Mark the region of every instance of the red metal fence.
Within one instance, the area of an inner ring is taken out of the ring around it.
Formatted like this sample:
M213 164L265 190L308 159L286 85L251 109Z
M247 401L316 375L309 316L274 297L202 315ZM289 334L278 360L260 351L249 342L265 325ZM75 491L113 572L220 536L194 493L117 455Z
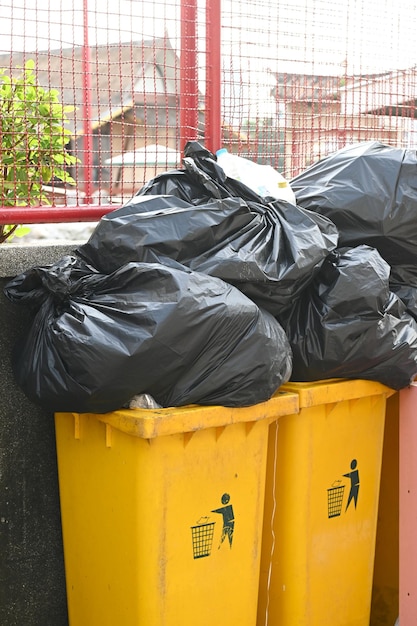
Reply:
M13 163L15 151L6 151L6 138L19 130L6 124L4 91L0 92L0 223L90 219L124 202L156 173L181 166L182 151L186 141L197 139L213 152L222 146L261 163L269 163L290 179L316 160L349 143L372 140L404 147L414 147L416 140L417 63L414 39L417 23L417 7L413 0L397 3L392 0L347 0L343 4L324 0L102 0L3 0L0 42L0 64L5 76L18 77L27 60L33 60L37 85L46 90L56 89L61 103L72 108L64 125L69 131L67 149L78 161L66 167L76 184L62 183L56 175L42 187L53 208L16 210L16 205L43 205L43 201L26 201L17 193L25 168ZM85 205L94 205L87 216Z

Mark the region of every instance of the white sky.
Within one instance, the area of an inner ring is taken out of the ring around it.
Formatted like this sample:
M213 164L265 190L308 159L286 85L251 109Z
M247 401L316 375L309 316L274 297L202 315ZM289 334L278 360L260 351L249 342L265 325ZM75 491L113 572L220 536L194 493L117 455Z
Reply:
M343 65L346 61L348 73L370 73L410 67L417 64L417 50L414 42L417 29L417 4L414 0L222 0L222 60L228 99L239 101L239 106L260 107L264 110L251 111L250 115L273 115L275 104L269 95L275 81L270 72L294 72L331 75L342 75L345 70ZM83 44L83 0L0 0L1 21L0 52L15 50L44 50ZM163 36L167 30L173 47L180 48L180 0L88 0L89 45L110 43ZM199 44L202 52L199 56L201 79L201 90L204 92L205 0L198 0Z
M242 52L250 57L262 57L269 65L286 64L285 71L300 70L324 67L331 73L347 58L350 70L366 72L409 67L417 62L415 35L417 27L417 3L412 0L279 0L222 0L223 22L222 36L226 54L231 46L240 45ZM55 48L83 44L83 0L0 0L1 24L0 47L2 51ZM175 46L179 41L179 0L88 0L89 44L123 41L163 35L166 28ZM199 19L204 28L205 12L205 1L199 0ZM200 37L205 38L201 28Z

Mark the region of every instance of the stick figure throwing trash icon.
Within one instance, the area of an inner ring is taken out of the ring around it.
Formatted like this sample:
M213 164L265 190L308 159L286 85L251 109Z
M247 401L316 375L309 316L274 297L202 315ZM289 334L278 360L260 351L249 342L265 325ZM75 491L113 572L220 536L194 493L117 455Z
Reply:
M234 528L234 514L232 505L228 504L230 500L230 494L224 493L221 498L221 501L224 506L220 508L211 511L211 512L221 514L223 517L223 524L222 533L218 549L220 549L221 545L224 541L226 537L228 537L230 548L232 544Z
M351 501L354 500L355 508L356 509L358 497L360 483L359 478L359 471L355 468L357 468L357 459L352 459L350 466L352 471L342 476L349 478L351 482L350 486L350 490L346 507L345 512L347 509Z

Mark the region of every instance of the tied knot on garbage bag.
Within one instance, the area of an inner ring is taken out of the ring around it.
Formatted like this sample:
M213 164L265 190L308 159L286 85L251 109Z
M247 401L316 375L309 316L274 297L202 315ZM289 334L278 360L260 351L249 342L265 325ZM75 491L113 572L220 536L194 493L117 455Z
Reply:
M35 267L17 276L7 284L7 298L15 304L27 304L35 313L45 302L49 302L56 307L63 307L78 293L86 294L95 288L94 276L97 275L97 271L74 257L66 256L52 266ZM76 279L78 272L80 280Z

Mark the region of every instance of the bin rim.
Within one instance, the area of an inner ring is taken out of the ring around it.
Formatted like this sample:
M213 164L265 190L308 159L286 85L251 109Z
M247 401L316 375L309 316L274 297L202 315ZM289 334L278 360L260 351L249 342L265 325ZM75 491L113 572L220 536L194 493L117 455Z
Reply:
M282 385L281 389L298 393L300 409L311 407L323 404L329 404L342 401L359 399L365 397L384 395L386 399L397 392L395 390L379 382L365 379L342 379L332 378L314 381L302 382L290 381Z
M82 415L88 415L131 436L147 439L151 439L163 436L184 433L190 433L210 428L225 427L240 423L248 424L266 420L270 423L283 416L299 413L299 397L297 393L279 389L270 399L264 402L245 407L235 407L191 405L180 407L173 407L153 409L122 409L103 414L88 413ZM63 412L57 412L54 418L59 420L61 416L70 414L76 417L83 414Z

